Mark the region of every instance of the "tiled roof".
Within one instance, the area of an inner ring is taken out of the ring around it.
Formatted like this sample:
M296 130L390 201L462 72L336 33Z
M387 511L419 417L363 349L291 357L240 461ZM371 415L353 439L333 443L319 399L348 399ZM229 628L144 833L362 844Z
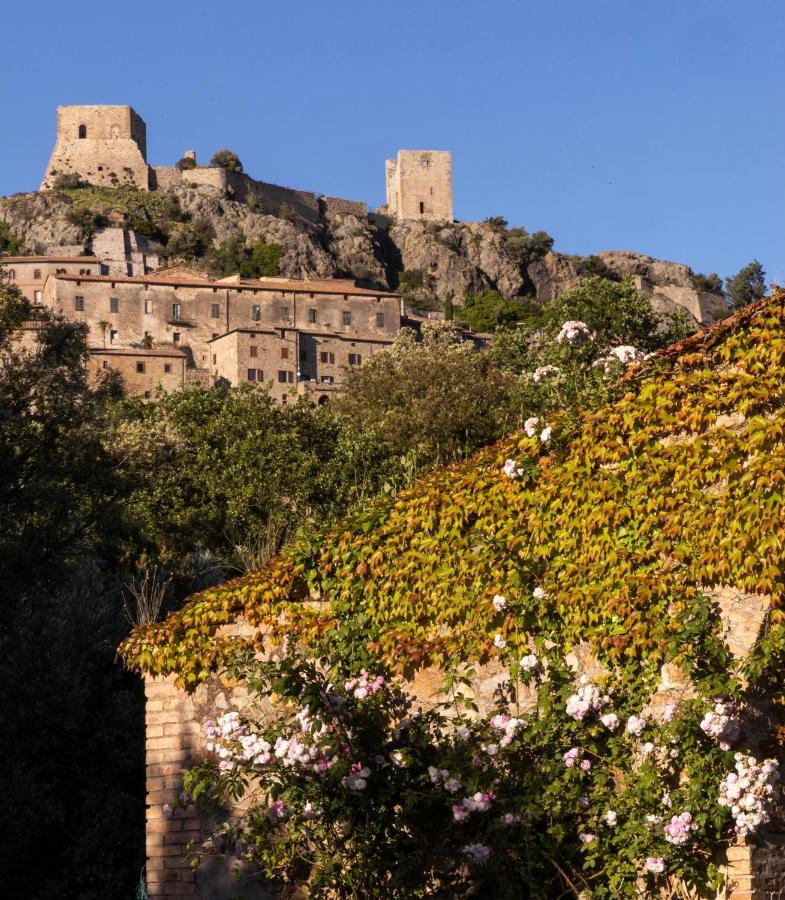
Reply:
M31 263L36 262L43 263L47 262L52 263L75 262L96 263L100 263L100 258L93 256L58 256L31 255L27 256L0 256L0 264L4 265L10 263L20 264L21 263Z
M302 335L326 338L335 338L345 342L360 341L387 344L392 344L396 336L373 334L366 334L348 331L342 332L323 329L310 329L302 327L282 326L267 326L258 328L246 327L236 327L206 342L212 343L235 333L270 335L277 335L280 331L297 332Z
M350 287L344 283L337 284L329 280L288 280L284 279L266 280L244 280L232 282L210 280L206 275L202 278L186 277L175 274L169 276L152 273L144 276L98 275L85 275L63 274L50 276L60 280L103 283L158 284L166 286L175 285L186 287L237 290L249 290L279 292L288 291L306 293L327 293L343 295L397 298L397 294L380 290L356 287Z
M94 347L88 348L88 352L93 355L103 354L154 357L171 357L184 358L187 354L182 350L173 346L171 347L149 348L140 347L136 348L132 347Z

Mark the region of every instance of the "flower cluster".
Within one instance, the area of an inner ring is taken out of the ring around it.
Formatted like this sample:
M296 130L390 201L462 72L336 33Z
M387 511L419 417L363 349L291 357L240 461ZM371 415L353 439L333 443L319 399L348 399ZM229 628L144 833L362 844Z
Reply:
M507 459L503 467L503 472L507 477L512 479L521 477L524 473L524 469L518 465L517 461L513 459Z
M356 699L364 699L380 690L384 684L384 677L380 675L372 676L363 669L358 678L352 679L346 681L344 687L346 691L352 693Z
M708 735L719 742L721 749L726 750L738 739L741 730L740 723L734 716L734 709L730 704L717 700L714 704L714 709L706 712L700 724L701 729Z
M524 421L524 431L528 437L535 437L539 431L539 438L542 444L549 442L552 432L552 426L547 426L541 430L539 429L540 421L538 417L531 417Z
M544 383L554 379L560 375L561 371L557 366L548 364L550 365L539 366L532 374L532 380L536 383Z
M360 762L354 762L351 767L349 774L342 778L342 784L353 793L358 793L364 790L367 785L367 780L371 773L371 770Z
M521 669L528 672L534 672L541 666L538 658L534 653L528 654L522 657L519 663Z
M591 770L592 765L590 760L584 757L580 748L574 747L562 754L564 763L567 768L574 768L577 764L582 771L587 772Z
M665 870L665 860L661 857L649 856L645 862L645 871L655 874L662 874Z
M591 711L597 711L605 706L610 702L610 698L601 694L597 687L590 682L585 674L580 680L580 686L577 691L568 698L566 705L566 714L575 720L583 720Z
M499 742L501 746L509 746L515 735L523 726L523 720L504 714L497 714L492 717L490 721L491 726L498 731L503 732L502 736Z
M666 841L677 846L684 844L689 840L692 834L698 828L692 816L687 810L678 815L674 815L669 822L664 825L663 829Z
M453 817L456 822L461 822L466 820L472 813L479 812L484 812L491 808L495 795L492 791L486 792L477 791L473 796L464 798L460 803L453 805L452 810Z
M557 343L561 344L568 343L571 345L579 345L591 340L593 336L588 326L584 322L571 320L565 322L562 326L556 338Z
M474 843L470 843L463 846L463 852L473 860L479 862L487 861L491 854L491 848L482 843L476 842Z
M493 598L492 602L495 610L499 612L503 611L507 606L507 602L506 598L502 595L496 594Z
M206 749L219 757L219 769L226 770L243 764L256 765L267 765L272 757L270 744L252 731L249 725L241 720L238 711L231 711L215 720L207 720L202 727L206 738Z
M719 805L729 807L734 820L736 833L744 837L753 833L770 820L769 807L775 795L779 774L778 762L771 758L759 763L753 757L738 753L735 756L735 771L727 774L720 784Z

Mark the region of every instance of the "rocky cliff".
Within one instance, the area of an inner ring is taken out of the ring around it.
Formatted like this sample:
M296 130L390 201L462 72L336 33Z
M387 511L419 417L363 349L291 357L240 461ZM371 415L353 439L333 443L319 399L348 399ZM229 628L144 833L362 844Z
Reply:
M284 218L261 213L250 204L233 200L217 187L184 185L153 193L89 188L74 191L33 193L0 199L0 217L23 242L27 253L44 253L56 246L89 243L96 230L108 227L137 228L165 244L174 222L205 225L216 245L240 235L250 245L260 238L281 246L280 275L299 278L347 275L374 286L395 290L403 273L423 284L418 300L435 309L443 308L448 299L460 307L465 295L496 289L505 297L534 296L543 303L576 286L591 273L615 278L634 277L639 287L661 310L684 306L696 320L709 323L726 312L722 297L695 291L690 267L624 251L600 252L586 259L555 252L536 253L534 258L516 253L508 231L497 222L467 223L439 223L391 220L379 215L325 214L317 224L291 214Z

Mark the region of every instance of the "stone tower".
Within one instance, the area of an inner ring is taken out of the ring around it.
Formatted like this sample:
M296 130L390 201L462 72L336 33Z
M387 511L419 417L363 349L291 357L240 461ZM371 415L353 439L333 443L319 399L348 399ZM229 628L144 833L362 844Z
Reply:
M140 116L129 106L66 106L57 108L57 139L41 186L42 190L53 187L56 177L61 174L73 174L94 185L113 186L131 185L145 191L149 189L149 171L146 159L146 125Z
M389 215L402 219L420 219L453 222L451 156L450 151L420 150L399 150L396 160L386 160L386 190L387 202L384 211Z

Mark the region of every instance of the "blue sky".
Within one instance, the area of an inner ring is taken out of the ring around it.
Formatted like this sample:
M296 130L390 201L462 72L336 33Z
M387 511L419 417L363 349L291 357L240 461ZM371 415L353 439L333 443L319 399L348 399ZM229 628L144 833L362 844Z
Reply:
M0 195L37 188L53 143L57 104L128 103L148 122L148 157L153 164L173 164L187 148L196 148L202 162L224 145L238 151L248 172L263 180L367 201L374 206L384 202L384 160L401 148L452 149L456 215L466 222L500 214L512 224L551 232L559 250L583 254L603 249L632 249L728 276L757 256L772 280L785 285L785 71L782 48L785 31L785 4L780 0L507 0L400 0L384 3L367 0L237 0L225 5L215 2L81 0L75 4L33 1L3 9L0 89L5 124L0 134Z

